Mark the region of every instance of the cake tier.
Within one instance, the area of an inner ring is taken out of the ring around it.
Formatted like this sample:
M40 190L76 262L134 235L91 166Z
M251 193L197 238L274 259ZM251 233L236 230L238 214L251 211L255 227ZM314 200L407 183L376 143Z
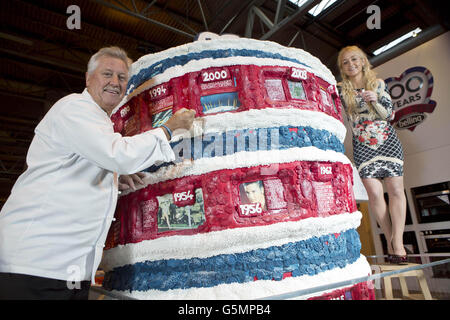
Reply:
M335 84L334 77L327 67L322 64L318 59L302 49L284 47L275 42L267 41L260 41L252 39L242 38L238 39L220 39L205 41L198 41L171 48L161 52L144 56L137 60L132 66L132 75L129 81L127 93L128 97L132 97L154 86L185 74L207 68L235 65L245 65L266 66L274 65L282 67L298 67L323 79L331 84Z
M186 289L192 287L213 287L223 283L240 283L258 280L281 280L287 276L312 275L338 267L342 268L346 265L355 262L360 256L360 248L359 237L355 229L351 229L339 234L335 233L275 246L255 249L241 253L221 254L203 258L197 257L193 258L153 260L152 254L148 256L148 260L127 265L116 268L105 275L104 286L108 289L131 290L146 291L152 289L160 290L179 289ZM223 238L220 234L209 233L206 241L217 241L210 239L214 237ZM184 237L183 241L191 244L191 239ZM142 281L142 275L146 277L148 281ZM185 245L179 249L185 251ZM267 242L262 244L267 246ZM238 248L243 247L238 244Z
M126 135L132 135L158 127L170 118L173 113L182 108L195 109L198 125L193 125L199 132L191 132L189 136L201 135L203 123L212 115L218 116L211 119L212 123L223 116L222 121L233 120L233 113L235 118L241 116L240 124L247 115L252 118L248 111L259 110L269 108L284 109L292 111L290 122L299 121L304 116L309 120L313 119L306 111L302 114L294 112L300 110L313 112L322 120L322 127L325 123L332 124L339 134L339 140L345 133L342 123L341 106L335 86L312 73L305 72L303 78L295 78L291 76L301 69L276 66L269 66L261 67L253 65L228 65L218 68L210 68L186 73L181 76L171 78L166 82L152 86L146 90L136 90L126 103L120 106L112 115L115 131ZM214 78L206 81L204 75L217 75L219 79ZM206 123L206 131L218 129ZM186 136L185 132L174 132L175 136L182 135ZM336 125L334 119L341 123L341 129ZM258 121L266 121L270 119L261 117ZM139 88L150 86L143 84ZM223 128L224 122L218 126ZM232 126L232 121L226 123Z
M364 282L351 286L346 286L335 289L319 291L314 290L314 288L331 284L365 277L371 274L371 269L364 256L360 256L356 261L343 267L338 267L312 275L308 274L293 276L288 273L280 280L273 279L262 280L250 279L250 281L241 283L237 282L225 283L211 287L189 287L181 289L170 289L166 290L150 289L139 289L139 284L145 283L151 280L143 274L136 275L134 280L137 285L133 289L121 290L122 284L129 280L128 275L124 280L111 274L105 279L110 290L114 293L137 299L148 300L245 300L261 299L272 296L285 294L302 290L309 290L311 293L300 296L296 296L295 299L300 299L329 300L333 299L352 300L374 300L374 294L372 282ZM118 286L115 289L113 284Z
M245 161L228 161L235 167L218 170L211 170L201 162L205 159L217 167L221 166L220 162L205 158L194 162L190 167L177 171L182 173L182 177L168 167L162 168L155 174L149 174L145 179L149 184L144 188L120 197L115 216L116 220L112 223L106 244L107 249L118 245L180 234L188 235L232 228L263 225L286 221L296 221L312 217L324 217L357 211L352 188L352 166L341 162L319 161L296 161L283 163L276 157L283 157L283 151L269 153L266 159L273 153L273 164L261 166L242 165ZM245 160L251 162L255 153L247 152ZM293 150L284 150L287 156L299 158L298 154L292 155ZM311 156L311 152L306 152L303 157ZM242 166L236 168L235 162Z
M302 240L300 234L307 236L304 232L294 232L292 223L281 223L262 228L248 228L244 230L227 230L192 236L176 236L170 243L157 240L132 244L122 247L116 257L128 255L129 264L116 267L106 273L104 283L105 288L138 298L153 299L256 299L271 295L284 293L362 277L370 274L370 268L365 258L359 254L360 246L359 237L355 229L348 229L339 233L326 234L312 237ZM337 222L333 227L329 218L311 218L310 220L321 220L320 225L326 224L330 230L343 228ZM258 245L265 244L260 248L253 248L255 243L253 239L263 240ZM307 221L318 227L320 221ZM212 249L210 242L221 243ZM323 292L301 297L320 296ZM141 255L141 261L136 257L134 253ZM326 229L314 230L319 234ZM351 223L346 222L347 227L351 227ZM355 213L356 218L361 215Z
M345 136L345 129L341 122L320 113L304 110L292 110L267 108L263 110L253 110L237 113L230 113L196 119L201 120L202 128L181 134L170 143L176 158L174 163L179 163L186 159L195 161L204 158L211 158L215 161L222 161L217 157L230 156L240 152L275 151L297 148L314 147L323 151L331 150L340 153L344 152L343 140ZM145 171L155 172L162 166L154 166ZM267 159L260 159L258 164L267 164ZM235 157L235 162L239 159Z
M176 235L169 238L162 238L124 245L106 251L102 265L106 273L103 285L107 290L115 290L132 297L150 299L251 299L262 298L266 296L315 287L328 283L343 281L369 275L371 270L364 257L359 255L360 247L359 237L355 229L359 224L361 213L355 212L322 218L311 218L293 222L283 222L264 226L229 229L191 235ZM316 293L309 296L319 296L323 293Z
M345 213L324 217L311 217L295 221L288 221L258 226L248 226L240 228L229 228L205 233L183 234L172 234L171 238L162 237L118 246L105 251L102 266L103 270L109 271L114 268L145 261L176 259L207 258L215 255L240 253L272 246L277 246L332 234L337 235L347 230L355 229L360 225L361 213L356 211L352 213ZM360 240L355 240L357 244Z

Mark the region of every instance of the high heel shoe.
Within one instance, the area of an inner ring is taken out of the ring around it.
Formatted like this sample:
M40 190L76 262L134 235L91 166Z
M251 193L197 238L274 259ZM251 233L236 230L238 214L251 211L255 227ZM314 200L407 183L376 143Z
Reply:
M387 256L388 263L400 265L406 265L408 262L408 258L407 254L403 255L389 254L388 252L388 258ZM407 252L405 246L404 248L405 252Z
M409 264L408 263L408 259L407 254L403 255L388 254L388 262L392 264L403 265Z

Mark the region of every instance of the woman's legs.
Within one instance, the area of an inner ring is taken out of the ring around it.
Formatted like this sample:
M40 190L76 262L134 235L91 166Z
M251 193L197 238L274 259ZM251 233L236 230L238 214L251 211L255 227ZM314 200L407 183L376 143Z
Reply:
M380 226L386 238L388 251L390 254L394 253L391 242L392 240L392 227L386 202L384 198L384 194L382 182L381 180L374 178L363 178L362 181L368 194L369 203L369 209L370 213L374 215L376 220Z
M392 227L392 239L393 253L401 256L406 254L403 243L403 235L405 226L406 212L406 198L404 193L403 178L402 176L398 176L394 177L385 177L385 183L386 187L389 197L389 208L390 216Z

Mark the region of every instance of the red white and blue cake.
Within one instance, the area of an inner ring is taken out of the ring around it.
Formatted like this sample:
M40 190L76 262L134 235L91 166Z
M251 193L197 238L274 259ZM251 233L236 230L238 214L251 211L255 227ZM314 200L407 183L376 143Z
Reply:
M180 108L195 109L196 117L191 131L175 131L170 143L176 156L174 163L149 168L145 180L146 186L120 197L101 266L105 270L104 289L139 299L256 299L370 275L371 270L366 258L360 254L360 241L356 228L360 225L361 213L357 210L353 192L352 165L344 153L343 142L346 130L342 122L341 107L333 75L319 60L303 50L284 47L274 42L229 37L201 40L143 57L133 64L126 100L111 115L116 131L128 136L158 127ZM365 283L302 296L301 299L370 299L374 297L370 283Z

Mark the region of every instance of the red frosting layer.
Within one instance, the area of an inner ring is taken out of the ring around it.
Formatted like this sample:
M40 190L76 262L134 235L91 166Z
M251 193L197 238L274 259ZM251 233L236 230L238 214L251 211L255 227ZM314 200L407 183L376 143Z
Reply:
M323 217L357 210L353 190L353 178L351 165L338 162L324 162L296 161L296 162L236 169L215 171L200 175L180 178L151 185L122 197L119 199L115 216L116 220L112 223L106 244L108 249L119 244L133 243L165 236L180 235L189 235L232 228L259 226L286 221L295 221L311 217ZM173 213L165 221L160 210L159 200L164 194L166 199L171 199L172 207L189 208L192 226L187 228L187 219L183 223L184 229L174 230L178 214L183 217L184 211ZM257 203L251 199L250 190L246 190L245 183L261 181L265 200L265 204ZM202 198L195 194L201 189ZM172 229L165 225L171 223ZM198 215L194 219L194 212Z
M159 126L153 122L154 116L166 111L174 113L182 107L195 110L197 117L205 115L204 111L206 102L202 103L202 98L214 95L227 93L234 94L238 101L237 109L228 112L240 112L252 109L275 108L295 108L323 112L343 122L341 111L341 103L335 87L324 80L305 70L289 67L244 65L236 65L217 68L208 68L171 79L165 83L152 87L132 98L111 116L115 131L130 136L150 129Z
M318 297L312 297L307 300L375 300L375 293L373 285L370 281L366 282L359 283L353 286L342 289L338 289L328 293L326 293Z

